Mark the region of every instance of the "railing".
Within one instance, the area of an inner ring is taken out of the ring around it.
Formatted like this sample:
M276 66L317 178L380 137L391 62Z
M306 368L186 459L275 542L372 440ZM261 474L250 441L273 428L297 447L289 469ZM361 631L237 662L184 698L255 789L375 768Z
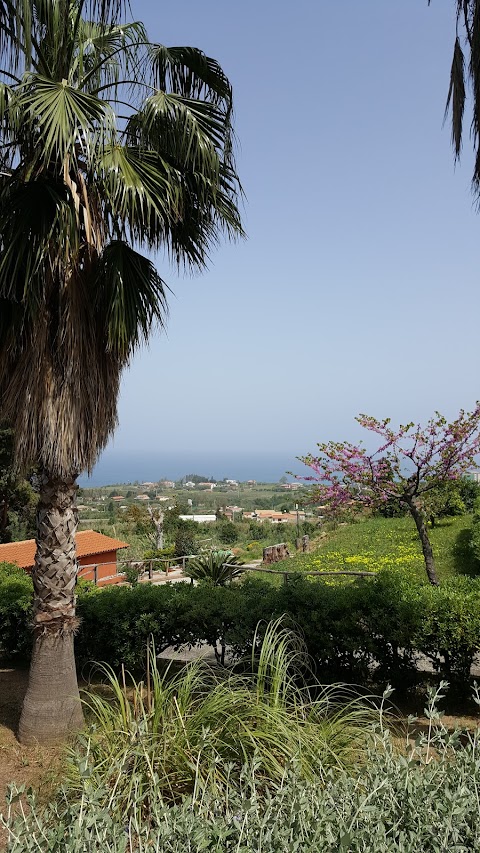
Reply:
M118 568L122 566L138 568L139 577L148 573L149 580L153 580L156 572L163 572L165 576L165 581L169 582L169 575L177 569L181 569L181 573L185 573L187 561L199 555L188 555L178 558L153 558L146 560L129 560L106 563L94 563L79 567L78 577L85 580L93 580L94 584L110 582L125 575L127 570ZM296 572L289 570L274 569L261 567L245 566L244 572L255 572L282 576L285 584L289 583L289 578L295 575L323 577L334 576L366 577L375 576L374 572L348 570L328 571L306 571ZM100 568L110 566L115 569L111 574L103 575L99 573ZM224 564L224 568L232 568L230 564ZM164 568L157 567L157 564L164 564ZM91 574L91 578L84 575Z
M296 575L307 576L316 576L321 577L332 576L336 577L341 576L366 577L375 576L376 572L356 571L343 570L333 571L303 571L297 572L285 570L270 569L259 567L246 567L245 571L265 573L283 576L283 581L286 585L291 577Z
M92 580L95 584L107 582L114 580L119 576L125 576L127 570L119 568L122 566L139 569L139 575L143 575L147 573L150 580L154 579L154 573L163 571L168 582L170 573L179 567L184 574L187 561L197 555L187 555L179 558L153 558L146 560L123 560L125 561L95 563L79 566L79 570L78 575L79 579ZM100 568L112 566L112 573L105 575L100 573ZM154 564L164 564L164 568L160 567L156 568ZM93 577L85 577L90 574Z

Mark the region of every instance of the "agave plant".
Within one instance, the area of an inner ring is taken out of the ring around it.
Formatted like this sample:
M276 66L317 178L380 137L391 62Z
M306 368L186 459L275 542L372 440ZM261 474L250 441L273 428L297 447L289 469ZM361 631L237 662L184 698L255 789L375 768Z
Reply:
M234 555L230 551L222 550L214 550L196 557L189 561L187 569L187 574L195 580L210 582L213 586L224 586L241 575L244 570L242 567L243 563Z

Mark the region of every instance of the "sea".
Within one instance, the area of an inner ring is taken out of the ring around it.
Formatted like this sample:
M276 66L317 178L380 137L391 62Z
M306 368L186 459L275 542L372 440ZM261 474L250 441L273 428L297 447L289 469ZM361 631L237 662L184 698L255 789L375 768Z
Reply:
M84 474L79 477L79 485L83 487L95 487L127 483L156 482L163 479L178 480L188 474L196 474L217 480L228 478L240 481L255 480L259 482L278 482L284 475L289 480L293 479L288 473L308 475L309 470L295 458L294 452L245 452L171 451L131 452L106 448L90 475Z

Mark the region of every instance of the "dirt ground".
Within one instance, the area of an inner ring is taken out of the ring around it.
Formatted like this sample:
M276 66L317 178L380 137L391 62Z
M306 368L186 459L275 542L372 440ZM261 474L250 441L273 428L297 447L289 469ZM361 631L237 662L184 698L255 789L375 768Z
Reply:
M27 688L28 670L0 666L0 813L6 813L6 794L8 786L13 782L35 788L41 799L43 794L46 798L58 779L59 757L62 750L35 746L26 747L19 744L16 737L22 703ZM0 851L5 849L6 834L0 824Z

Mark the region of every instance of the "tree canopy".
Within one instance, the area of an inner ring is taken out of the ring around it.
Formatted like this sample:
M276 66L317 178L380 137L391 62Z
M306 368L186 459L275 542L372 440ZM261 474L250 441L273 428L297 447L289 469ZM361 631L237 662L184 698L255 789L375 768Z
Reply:
M475 157L472 181L474 191L477 195L480 191L480 4L479 0L454 0L456 11L456 27L448 93L445 112L445 119L450 113L452 143L456 160L460 157L464 136L464 120L469 84L472 97L472 118L470 132ZM428 0L429 6L432 0Z
M468 469L476 464L475 458L480 449L480 402L472 413L460 412L458 417L450 423L438 412L424 425L409 423L393 430L388 418L382 421L367 415L361 415L356 419L361 426L380 437L380 445L372 452L368 452L364 445L332 441L318 444L319 454L299 458L315 473L302 479L317 483L313 499L331 511L354 506L377 508L393 503L405 507L413 516L422 545L427 574L433 585L438 583L432 551L425 523L425 514L443 499L445 485L460 478Z
M120 373L155 324L165 324L167 288L151 259L141 252L163 250L175 263L202 269L223 232L232 237L242 233L237 204L241 192L234 162L231 85L218 63L196 48L167 46L150 42L143 24L125 19L123 2L111 0L0 0L0 367L0 398L3 416L14 426L17 460L25 466L33 460L60 476L74 475L93 464L116 424L116 405Z

